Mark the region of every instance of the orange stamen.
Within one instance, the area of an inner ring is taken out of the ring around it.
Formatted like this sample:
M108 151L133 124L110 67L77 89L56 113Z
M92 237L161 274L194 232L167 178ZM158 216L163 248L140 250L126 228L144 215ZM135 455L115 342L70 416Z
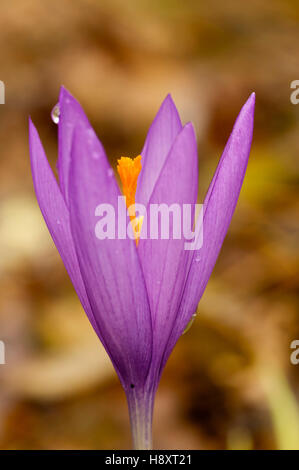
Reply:
M123 193L126 198L126 202L127 208L135 204L135 197L137 186L137 181L142 167L141 162L141 155L139 155L134 159L127 157L121 157L118 161L117 170L119 174L123 189ZM142 222L143 217L136 220L135 211L130 212L130 216L132 223L134 220L133 226L134 232L136 236L136 242L138 245L138 241L140 234Z

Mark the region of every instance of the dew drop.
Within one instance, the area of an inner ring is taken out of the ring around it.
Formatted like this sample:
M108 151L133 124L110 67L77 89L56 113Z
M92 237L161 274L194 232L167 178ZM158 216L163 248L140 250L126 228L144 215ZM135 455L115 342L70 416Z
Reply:
M107 172L109 177L112 177L114 174L114 172L112 168L109 168Z
M53 109L52 108L51 115L52 121L56 124L60 123L59 122L60 112L60 108L59 104L56 104Z
M56 220L57 225L60 225L61 223L59 219Z
M194 313L191 318L183 332L182 335L188 332L191 327L192 326L195 319L197 315L197 313Z

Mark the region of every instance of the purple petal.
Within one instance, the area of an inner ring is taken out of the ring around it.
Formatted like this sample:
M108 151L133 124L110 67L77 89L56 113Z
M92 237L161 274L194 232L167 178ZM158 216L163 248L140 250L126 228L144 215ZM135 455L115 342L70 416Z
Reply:
M74 129L77 124L81 122L82 124L89 125L88 120L79 102L63 87L61 87L59 99L59 109L60 111L58 127L58 160L57 165L59 177L60 188L68 206L68 196L69 176L71 156L71 149Z
M76 254L70 228L70 223L68 210L56 180L47 159L37 131L31 120L29 120L29 139L31 164L34 186L38 202L42 213L49 230L81 302L86 313L94 329L98 334L98 328L95 320L93 316L82 279Z
M163 352L169 335L173 327L173 323L182 294L187 275L188 251L184 250L184 245L186 241L183 236L179 239L160 239L148 238L139 240L138 251L144 274L152 313L154 336L154 352L157 360L161 359L161 351ZM192 124L187 124L177 137L162 170L151 197L149 207L153 204L166 204L170 206L176 203L182 212L183 204L192 204L193 211L196 202L198 183L197 152L196 139ZM170 234L172 234L172 218L170 218ZM154 362L152 368L158 367Z
M192 252L192 261L184 293L176 322L164 354L162 366L164 366L171 351L196 309L215 264L230 223L239 195L244 177L250 152L253 130L255 94L253 93L243 107L236 121L211 183L204 202L203 237L203 245L200 251L200 261L198 261L198 251Z
M143 276L136 249L135 241L128 238L122 239L98 239L95 234L95 227L100 218L94 214L100 204L110 204L117 212L119 189L102 147L91 127L82 125L75 128L72 152L69 186L69 195L72 233L83 278L91 305L98 322L101 334L105 339L108 348L120 373L122 382L125 387L131 384L141 386L146 378L150 363L152 351L152 331L150 311ZM119 228L116 222L116 235Z
M175 105L170 95L165 98L149 130L143 149L141 153L142 157L142 168L138 180L136 195L136 202L143 204L146 208L155 185L158 179L170 149L177 135L182 129L181 121Z

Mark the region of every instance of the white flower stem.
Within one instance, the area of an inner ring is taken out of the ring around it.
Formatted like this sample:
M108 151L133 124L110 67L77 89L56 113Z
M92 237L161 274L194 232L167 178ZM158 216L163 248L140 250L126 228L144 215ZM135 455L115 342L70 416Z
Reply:
M133 443L133 448L136 450L148 450L152 449L152 421L154 397L154 393L150 392L138 391L134 389L131 389L127 396L130 418Z

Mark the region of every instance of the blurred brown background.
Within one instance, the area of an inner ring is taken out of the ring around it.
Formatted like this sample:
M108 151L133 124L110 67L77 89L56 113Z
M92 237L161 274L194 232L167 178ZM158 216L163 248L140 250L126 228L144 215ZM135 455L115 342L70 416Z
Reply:
M154 423L154 444L156 448L225 449L299 449L299 367L290 363L290 342L299 338L298 287L298 246L299 204L298 195L299 107L290 103L290 82L299 78L299 9L297 0L250 1L138 0L54 0L47 2L36 0L2 0L0 5L1 79L6 84L6 104L0 106L0 338L6 344L6 365L0 365L0 447L4 449L52 449L127 448L131 446L126 400L115 374L81 307L43 221L33 192L28 153L28 114L39 128L50 162L55 166L57 129L50 119L50 111L57 101L60 85L64 84L81 102L102 141L113 165L121 154L136 156L140 151L149 125L166 93L171 92L184 121L193 120L198 137L200 169L200 195L202 200L240 107L253 90L257 96L254 143L241 197L220 257L199 308L199 314L191 330L180 339L166 367L157 396Z

